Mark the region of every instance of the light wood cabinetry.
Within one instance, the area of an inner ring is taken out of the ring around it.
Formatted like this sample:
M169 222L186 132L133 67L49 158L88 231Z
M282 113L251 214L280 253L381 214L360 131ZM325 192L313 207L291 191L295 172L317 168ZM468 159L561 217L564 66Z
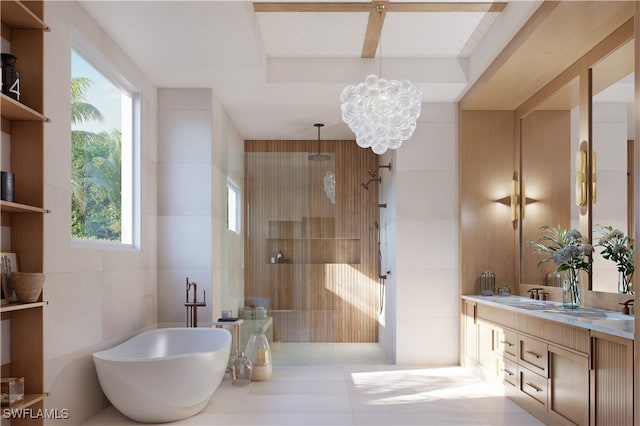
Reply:
M20 1L2 0L0 15L2 35L10 47L10 52L18 58L16 65L21 73L19 102L0 93L1 129L11 136L11 170L15 176L15 202L0 201L0 214L2 226L10 227L11 237L11 250L17 253L20 270L30 272L43 272L43 214L47 212L44 206L44 123L48 121L43 112L43 61L44 31L49 30L43 19L43 1ZM23 402L10 408L17 409L29 408L34 415L44 408L43 334L43 303L42 298L39 302L27 304L14 303L0 307L2 319L11 321L11 347L10 362L2 365L2 376L25 377L25 398ZM10 420L11 425L32 424L44 424L43 416L36 416Z
M634 357L633 342L632 340L593 331L592 336L592 390L593 396L591 416L593 425L629 425L634 424L633 408L634 400L633 395Z
M464 298L461 305L463 330L462 351L467 367L475 367L475 371L485 380L498 388L521 406L547 424L560 425L632 425L634 420L634 341L626 338L488 305Z
M589 359L587 355L568 350L554 345L548 345L549 381L548 411L555 424L572 424L585 425L589 424L589 400L590 396L589 381Z
M464 361L463 366L470 368L475 368L477 364L478 354L478 334L476 316L477 303L463 299L462 302L462 318L461 322L462 326L463 343L462 357Z

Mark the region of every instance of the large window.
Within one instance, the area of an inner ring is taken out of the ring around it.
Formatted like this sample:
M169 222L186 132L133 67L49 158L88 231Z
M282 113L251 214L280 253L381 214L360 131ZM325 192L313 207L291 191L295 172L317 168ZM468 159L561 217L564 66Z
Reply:
M86 52L74 49L71 58L71 169L72 188L71 201L72 239L99 241L129 245L135 245L134 214L137 210L134 186L134 150L137 139L135 129L139 128L136 111L138 107L136 91L131 89L124 79L115 72L113 67L101 60L90 61Z
M236 234L240 234L241 212L241 195L239 186L229 178L227 184L227 219L228 229Z

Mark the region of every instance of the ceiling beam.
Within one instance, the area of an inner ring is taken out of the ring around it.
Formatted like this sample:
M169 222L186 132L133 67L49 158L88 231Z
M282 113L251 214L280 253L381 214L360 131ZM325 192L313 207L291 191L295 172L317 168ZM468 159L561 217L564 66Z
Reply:
M384 21L386 13L386 5L388 4L388 0L375 2L376 9L370 12L361 56L363 58L375 58L377 50L380 40Z
M508 3L504 2L498 2L494 3L490 2L480 2L476 3L472 2L456 3L451 2L405 3L400 3L392 2L387 5L386 10L388 12L502 12Z
M357 12L371 13L373 9L375 12L378 1L374 1L370 3L349 3L327 2L305 3L307 2L253 2L255 12ZM409 2L389 3L387 0L387 12L502 12L508 3L504 2L465 2L461 3L453 2L429 2L419 3Z
M343 12L370 12L372 9L372 3L300 3L278 2L254 2L254 11L257 12Z

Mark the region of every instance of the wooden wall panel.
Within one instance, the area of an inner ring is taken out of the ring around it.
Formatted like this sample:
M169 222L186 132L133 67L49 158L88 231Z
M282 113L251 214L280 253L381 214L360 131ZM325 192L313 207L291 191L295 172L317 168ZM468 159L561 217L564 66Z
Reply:
M378 207L378 188L375 182L366 190L360 185L369 179L368 171L377 168L377 156L370 151L358 147L354 141L322 141L320 151L333 154L333 159L325 162L308 161L308 154L317 152L317 144L310 141L270 141L245 141L246 184L245 297L248 304L264 300L274 319L274 340L293 342L377 342L379 297L377 235ZM323 188L323 179L328 170L335 174L335 204L330 201ZM282 251L284 263L271 264L270 260L278 251Z
M496 274L496 287L503 283L508 283L513 293L515 276L515 228L510 219L510 207L502 203L510 194L510 186L516 167L514 145L514 116L512 111L462 111L460 113L460 123L459 170L460 228L461 294L480 294L479 277L482 272L490 270Z

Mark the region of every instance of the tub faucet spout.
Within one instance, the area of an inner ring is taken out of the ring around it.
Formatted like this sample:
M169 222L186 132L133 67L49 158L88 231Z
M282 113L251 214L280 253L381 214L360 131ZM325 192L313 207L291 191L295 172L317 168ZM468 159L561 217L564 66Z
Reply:
M200 307L206 306L206 289L203 293L203 301L198 303L197 296L197 284L194 282L189 282L189 278L187 276L186 281L186 290L185 305L187 312L187 327L197 327L197 308ZM193 295L191 303L189 300L189 293L193 286Z

